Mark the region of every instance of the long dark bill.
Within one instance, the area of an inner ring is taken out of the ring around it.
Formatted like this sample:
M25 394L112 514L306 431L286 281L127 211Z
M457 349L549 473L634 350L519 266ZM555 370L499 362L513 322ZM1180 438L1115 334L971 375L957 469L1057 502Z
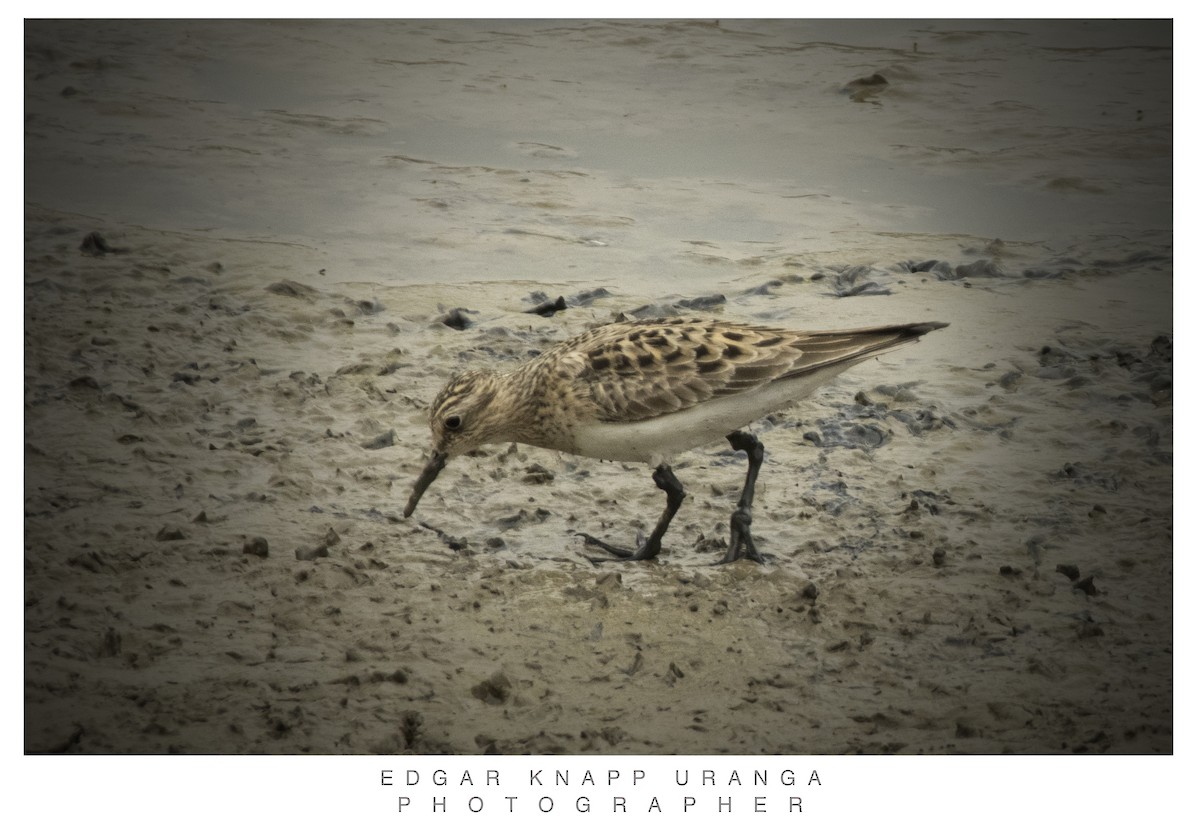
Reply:
M425 491L436 478L445 465L448 458L447 454L435 451L432 455L416 481L402 516L408 518L412 514Z

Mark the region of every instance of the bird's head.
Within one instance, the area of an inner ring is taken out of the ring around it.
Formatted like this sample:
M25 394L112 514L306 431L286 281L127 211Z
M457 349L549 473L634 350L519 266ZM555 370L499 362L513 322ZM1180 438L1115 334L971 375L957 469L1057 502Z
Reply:
M432 454L416 482L404 512L405 518L411 515L424 492L438 475L449 459L467 452L481 445L501 439L505 429L505 422L501 410L493 404L498 388L498 377L494 373L483 371L472 371L454 376L438 394L430 408L430 425L432 440Z

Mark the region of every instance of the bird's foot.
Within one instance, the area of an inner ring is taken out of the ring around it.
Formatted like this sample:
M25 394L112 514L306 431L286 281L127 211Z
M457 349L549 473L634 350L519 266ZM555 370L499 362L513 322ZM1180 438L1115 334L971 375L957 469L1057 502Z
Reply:
M661 551L660 543L652 538L648 542L640 531L637 537L637 550L632 550L612 545L589 534L581 532L573 532L584 540L586 545L595 546L613 555L615 558L602 558L586 557L591 563L596 564L608 562L617 562L647 560L652 559Z
M752 519L750 509L746 507L739 507L733 514L730 521L731 531L731 537L727 554L715 565L723 565L741 559L748 559L761 564L765 564L765 560L755 545L750 529Z

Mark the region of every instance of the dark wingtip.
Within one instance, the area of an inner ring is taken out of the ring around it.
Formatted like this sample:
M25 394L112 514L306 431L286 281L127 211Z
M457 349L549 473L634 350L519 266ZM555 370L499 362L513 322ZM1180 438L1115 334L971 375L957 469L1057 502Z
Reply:
M913 335L919 336L938 329L948 327L949 323L934 321L929 322L911 324L907 326L907 330Z

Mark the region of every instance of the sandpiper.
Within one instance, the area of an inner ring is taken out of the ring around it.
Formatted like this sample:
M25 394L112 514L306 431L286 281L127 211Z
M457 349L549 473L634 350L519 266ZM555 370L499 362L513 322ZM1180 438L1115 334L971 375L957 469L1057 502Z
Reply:
M765 415L789 406L852 365L912 341L947 324L930 322L822 332L802 332L709 319L676 318L616 322L599 326L551 348L509 373L470 371L451 378L431 405L432 454L414 486L403 515L409 518L426 490L451 458L487 443L516 442L606 460L648 463L656 486L666 493L667 503L652 533L633 549L623 549L581 532L584 541L615 556L591 560L650 560L660 552L662 539L683 500L685 491L669 466L675 454L724 438L748 457L748 470L740 497L732 516L730 544L721 564L744 558L764 562L750 532L754 487L764 455L763 443L742 428Z

